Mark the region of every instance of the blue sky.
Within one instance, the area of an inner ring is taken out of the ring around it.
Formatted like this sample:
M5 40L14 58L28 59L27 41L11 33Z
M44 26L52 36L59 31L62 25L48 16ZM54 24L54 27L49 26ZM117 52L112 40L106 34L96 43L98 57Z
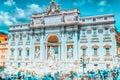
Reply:
M46 6L49 6L49 4L51 0L0 0L0 31L7 33L8 33L9 27L9 25L20 23L25 23L29 22L31 17L32 13L38 13L45 12ZM115 14L115 22L116 20L115 26L120 33L120 0L55 0L57 3L61 5L61 9L66 10L77 8L79 9L82 17L85 16L90 16L106 14L111 14L111 13Z

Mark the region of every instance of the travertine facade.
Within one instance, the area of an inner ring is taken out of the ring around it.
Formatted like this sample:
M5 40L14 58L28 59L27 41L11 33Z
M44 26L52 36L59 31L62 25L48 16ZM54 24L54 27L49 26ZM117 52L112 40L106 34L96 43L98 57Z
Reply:
M1 69L3 67L5 67L6 59L8 51L8 41L7 43L8 36L2 33L2 35L0 32L0 65Z
M114 15L112 14L94 16L86 17L81 17L78 9L70 10L60 10L59 5L57 5L53 0L48 8L47 6L47 11L44 13L37 14L33 14L30 23L19 24L11 25L9 31L10 31L9 36L9 45L8 54L7 65L12 65L18 68L22 66L29 66L34 64L37 66L35 67L47 66L51 68L51 67L63 69L70 69L72 68L81 70L82 69L81 64L81 60L83 56L85 60L86 70L89 69L106 68L116 66L116 64L114 61L114 57L117 53L115 35L114 19Z

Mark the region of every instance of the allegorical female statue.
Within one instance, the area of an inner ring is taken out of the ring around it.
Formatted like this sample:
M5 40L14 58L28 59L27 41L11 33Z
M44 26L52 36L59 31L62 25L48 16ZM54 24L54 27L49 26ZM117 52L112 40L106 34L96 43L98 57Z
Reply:
M35 48L35 58L38 58L40 55L40 48L38 47L39 48Z
M54 60L54 58L55 52L53 47L50 47L48 53L48 60Z
M70 59L73 57L73 49L70 45L70 47L67 52L67 58Z

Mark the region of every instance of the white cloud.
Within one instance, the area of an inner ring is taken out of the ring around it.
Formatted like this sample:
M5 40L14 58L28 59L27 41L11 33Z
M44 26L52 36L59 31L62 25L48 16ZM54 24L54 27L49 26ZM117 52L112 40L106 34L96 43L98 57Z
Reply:
M15 8L15 12L13 16L18 20L16 21L21 23L20 19L21 20L29 21L33 13L40 13L46 10L43 10L46 8L43 6L41 7L37 4L30 4L26 6L27 7L23 9L18 7Z
M1 21L0 25L1 27L4 23L4 25L9 26L13 24L14 23L16 23L16 18L15 18L8 14L10 13L6 12L0 11L0 23Z
M104 1L100 1L98 5L103 6L107 5L106 4L106 0L102 0Z
M8 1L4 2L4 5L11 6L15 5L16 4L15 1L11 0L6 0Z
M30 20L30 19L32 15L32 13L40 13L44 11L45 7L44 6L40 7L39 5L35 4L29 4L31 5L27 5L26 8L22 9L23 8L16 7L14 12L10 13L12 12L8 12L0 11L0 26L11 26L9 25L20 23L24 21L22 20L26 21Z
M31 4L27 6L27 10L32 13L38 13L39 11L39 13L44 11L44 8L39 6L38 4Z
M106 10L103 8L99 8L98 11L100 12L104 12Z
M16 7L15 13L17 18L25 18L25 11L23 9Z
M82 6L88 3L93 3L93 0L75 0L73 3L74 6Z
M111 5L107 3L107 0L103 0L99 2L98 5L99 9L98 7L98 12L100 12L100 13L105 11L106 10L110 9Z

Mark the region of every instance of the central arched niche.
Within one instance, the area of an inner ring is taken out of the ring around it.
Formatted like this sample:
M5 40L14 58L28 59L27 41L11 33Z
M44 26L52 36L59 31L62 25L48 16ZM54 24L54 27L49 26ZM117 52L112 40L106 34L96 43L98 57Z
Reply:
M58 37L55 35L53 35L49 37L48 40L49 43L58 43L59 41Z
M59 43L59 37L56 35L49 35L47 39L46 51L47 53L47 59L51 61L51 60L55 61L56 60L58 56L60 46L59 48L60 44Z

